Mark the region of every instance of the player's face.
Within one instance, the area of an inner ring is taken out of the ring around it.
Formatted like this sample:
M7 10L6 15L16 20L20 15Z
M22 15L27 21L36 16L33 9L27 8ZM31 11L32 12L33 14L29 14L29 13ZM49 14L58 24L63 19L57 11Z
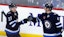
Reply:
M44 8L46 12L49 11L49 8L45 8L47 7Z
M16 7L13 7L9 9L13 12L16 12Z
M46 13L50 13L50 12L49 8L47 8L45 7L44 9Z

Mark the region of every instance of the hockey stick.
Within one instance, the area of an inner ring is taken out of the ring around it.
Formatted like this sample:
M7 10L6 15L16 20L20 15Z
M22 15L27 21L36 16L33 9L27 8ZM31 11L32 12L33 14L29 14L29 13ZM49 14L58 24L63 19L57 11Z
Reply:
M3 22L3 13L1 11L1 22Z
M1 22L3 22L3 15L7 16L6 15L3 10L1 13Z

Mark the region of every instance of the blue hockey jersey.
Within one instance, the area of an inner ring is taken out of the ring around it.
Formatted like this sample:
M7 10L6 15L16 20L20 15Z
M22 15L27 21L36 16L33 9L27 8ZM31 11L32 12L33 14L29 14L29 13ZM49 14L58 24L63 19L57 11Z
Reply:
M60 16L59 15L52 12L48 14L46 13L38 14L38 19L41 20L43 27L45 37L46 36L56 36L61 35L61 32L62 26L60 22Z
M9 11L6 16L7 22L5 31L10 34L17 33L19 33L20 29L20 25L26 23L27 23L27 19L21 20L23 21L18 22L18 12L15 12Z

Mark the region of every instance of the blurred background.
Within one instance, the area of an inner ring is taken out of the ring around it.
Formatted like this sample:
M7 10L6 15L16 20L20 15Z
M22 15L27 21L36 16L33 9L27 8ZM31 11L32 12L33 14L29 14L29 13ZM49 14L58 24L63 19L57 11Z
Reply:
M25 5L32 6L37 6L44 7L44 4L47 3L53 3L54 7L57 8L64 8L64 0L0 0L0 4L8 4L13 3L21 5Z

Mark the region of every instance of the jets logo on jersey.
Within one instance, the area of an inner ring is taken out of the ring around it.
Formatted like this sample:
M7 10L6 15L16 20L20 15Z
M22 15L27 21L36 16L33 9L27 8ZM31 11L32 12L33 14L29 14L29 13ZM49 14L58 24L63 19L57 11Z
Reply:
M48 30L49 29L51 28L51 24L47 19L45 22L45 26Z

